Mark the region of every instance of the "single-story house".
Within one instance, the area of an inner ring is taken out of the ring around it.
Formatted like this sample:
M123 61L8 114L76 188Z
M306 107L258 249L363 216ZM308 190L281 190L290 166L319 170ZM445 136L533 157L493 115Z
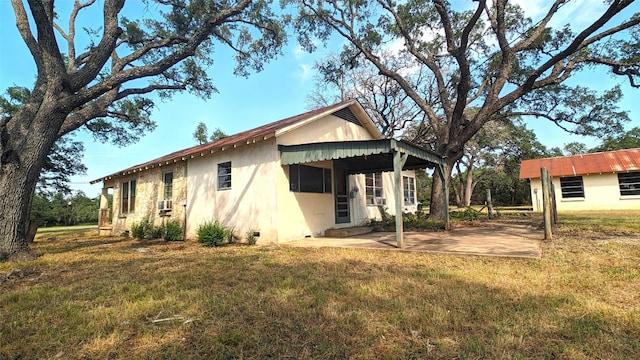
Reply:
M442 157L408 142L384 138L357 100L348 100L268 124L205 144L174 152L156 159L95 179L92 183L103 182L99 226L102 235L117 235L129 230L132 224L148 219L157 225L172 218L185 223L187 238L195 238L199 226L208 221L217 221L243 235L252 230L259 233L259 244L277 243L310 237L324 236L325 230L363 225L371 218L381 218L381 207L391 214L415 211L417 206L415 170L443 166ZM398 245L402 247L402 229L400 221L397 227ZM114 200L110 205L109 194Z
M546 168L553 182L558 211L567 210L600 210L623 209L640 209L640 149L627 149L621 150L550 158L526 160L522 162L519 177L530 181L532 203L534 211L542 211L541 168Z

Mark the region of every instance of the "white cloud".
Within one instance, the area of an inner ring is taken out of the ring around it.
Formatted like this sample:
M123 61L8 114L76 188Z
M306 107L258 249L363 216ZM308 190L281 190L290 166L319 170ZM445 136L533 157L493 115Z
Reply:
M522 8L526 16L530 17L535 21L539 20L544 14L546 10L541 6L545 3L552 3L548 1L524 0L513 0L513 4L518 5Z
M299 63L297 71L294 72L294 77L299 79L300 80L300 84L304 84L305 83L311 78L312 74L312 66L308 64L303 63Z
M294 58L297 60L299 60L308 54L299 44L296 44L296 45L292 52L293 52Z
M580 0L578 1L569 1L560 7L557 13L550 22L550 26L559 28L569 23L574 30L582 29L603 13L607 5L601 0ZM551 0L513 0L513 3L519 5L523 10L526 16L531 18L535 23L542 19L546 14L553 3Z
M557 18L550 25L560 27L569 23L574 30L581 30L592 23L596 19L602 15L607 7L603 0L584 0L580 1L568 2L563 8L559 10Z

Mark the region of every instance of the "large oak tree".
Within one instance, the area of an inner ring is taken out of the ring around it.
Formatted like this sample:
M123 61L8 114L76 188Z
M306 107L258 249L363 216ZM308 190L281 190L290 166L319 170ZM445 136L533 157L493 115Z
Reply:
M161 0L126 3L144 7L136 13L127 13L124 0L75 0L67 17L62 21L53 0L12 0L17 28L36 65L36 81L25 103L11 115L0 117L0 255L28 251L27 234L30 204L39 175L56 140L77 129L85 127L98 137L109 138L113 141L126 143L137 130L148 128L153 102L147 95L154 93L166 97L177 91L189 91L203 97L210 96L215 89L205 70L212 62L213 51L218 45L233 49L237 63L236 74L247 75L250 68L261 70L264 63L278 54L285 39L282 24L272 10L268 0ZM89 22L87 38L78 32L81 15L96 6L103 6L99 17L84 21Z
M599 67L626 78L632 87L637 88L640 74L640 16L619 16L634 0L608 0L603 12L578 30L567 26L558 29L551 26L569 0L549 1L543 16L536 23L526 16L521 8L504 0L464 2L455 2L456 8L444 0L410 0L399 2L391 0L290 0L300 9L296 24L300 44L311 52L317 45L317 39L328 41L341 37L346 43L335 68L353 68L365 64L375 67L379 74L397 83L424 115L435 138L432 148L446 159L445 179L449 179L454 164L463 156L465 144L489 122L497 118L508 119L526 115L546 119L572 133L595 135L620 128L627 115L609 106L622 95L617 88L599 95L585 86L570 86L566 82L577 74L592 72ZM443 216L442 194L443 184L439 176L434 176L430 212L436 216ZM424 83L434 85L425 90Z

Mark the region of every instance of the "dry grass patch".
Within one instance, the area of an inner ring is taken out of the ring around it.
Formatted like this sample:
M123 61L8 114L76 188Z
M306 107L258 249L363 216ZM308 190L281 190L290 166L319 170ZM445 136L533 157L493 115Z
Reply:
M0 358L64 358L171 359L282 358L311 359L430 358L511 358L624 359L640 354L640 286L640 244L611 241L584 241L566 236L545 245L543 260L529 260L346 249L268 248L241 246L206 248L194 242L178 243L84 236L40 236L32 248L43 255L32 261L19 263L0 263L0 276L21 268L25 275L0 282Z
M640 241L640 211L582 211L564 212L558 215L561 225L560 230L560 234L584 239L601 240L611 239L615 240L636 241Z

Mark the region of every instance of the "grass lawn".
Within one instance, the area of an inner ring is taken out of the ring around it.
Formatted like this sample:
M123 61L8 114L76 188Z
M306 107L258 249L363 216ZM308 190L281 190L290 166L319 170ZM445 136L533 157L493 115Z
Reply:
M599 213L562 214L560 233L552 242L544 243L542 259L536 260L346 249L324 249L233 246L206 249L194 241L169 243L162 241L140 241L124 238L98 238L94 230L82 229L78 232L40 232L32 249L41 256L29 262L0 263L0 359L162 359L262 359L266 358L317 359L425 358L448 359L632 359L640 354L640 229L640 213L621 213L610 218Z

